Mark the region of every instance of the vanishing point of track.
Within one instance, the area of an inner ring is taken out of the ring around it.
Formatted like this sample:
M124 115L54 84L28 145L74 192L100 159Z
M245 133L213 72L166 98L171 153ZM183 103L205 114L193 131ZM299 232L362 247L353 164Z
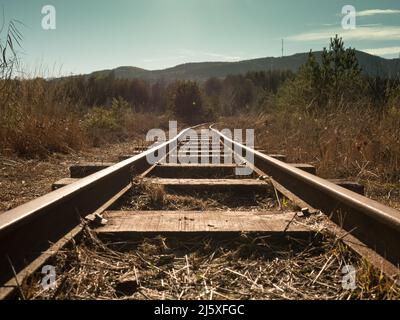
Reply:
M262 210L245 212L209 211L110 211L110 207L136 186L134 181L138 179L148 184L161 186L167 190L183 190L187 192L202 190L210 192L236 192L242 195L273 190L277 198L284 197L309 213L322 212L328 217L331 224L329 230L340 238L356 253L365 258L392 278L399 277L400 253L400 212L363 196L359 185L344 181L329 181L316 176L313 166L286 163L283 155L267 155L264 150L249 147L231 139L216 129L209 127L210 138L199 138L194 139L187 136L189 128L181 131L177 136L167 141L162 141L138 154L129 156L114 164L80 167L71 170L71 177L56 183L52 192L0 215L0 299L15 297L18 293L19 284L42 266L51 257L81 232L83 220L100 221L94 232L109 236L144 236L158 234L169 234L189 236L197 234L231 234L245 232L265 233L279 238L292 234L309 234L311 230L291 223L293 213L278 214L274 211ZM254 159L254 163L243 161L239 164L224 160L218 165L214 159L224 159L222 154L241 155L246 153ZM196 154L184 155L186 164L171 162L173 151L182 156L183 146L195 146L200 148ZM161 153L164 149L167 155L152 166L147 160L148 155ZM253 172L248 176L235 177L235 169L248 166ZM214 147L203 152L200 146ZM204 126L193 127L197 130L208 128ZM201 164L191 164L193 158ZM103 218L107 220L106 224L101 223Z

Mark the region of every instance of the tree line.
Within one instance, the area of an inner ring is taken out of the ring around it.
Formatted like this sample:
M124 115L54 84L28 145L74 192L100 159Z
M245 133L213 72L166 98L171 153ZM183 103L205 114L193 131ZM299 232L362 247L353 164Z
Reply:
M230 75L224 78L211 78L201 83L190 81L162 81L150 82L139 79L117 79L111 71L107 76L99 77L78 76L50 81L49 85L56 83L62 95L83 108L88 108L101 106L110 107L114 98L126 100L133 112L171 113L189 123L210 120L220 116L233 116L245 113L257 113L272 110L276 108L292 108L319 112L335 109L370 105L380 112L384 112L399 92L399 78L389 79L364 75L358 63L354 49L345 47L342 39L337 36L331 39L329 47L323 49L321 61L317 61L316 57L310 51L307 63L302 66L296 74L290 71L274 71L264 70L238 75Z

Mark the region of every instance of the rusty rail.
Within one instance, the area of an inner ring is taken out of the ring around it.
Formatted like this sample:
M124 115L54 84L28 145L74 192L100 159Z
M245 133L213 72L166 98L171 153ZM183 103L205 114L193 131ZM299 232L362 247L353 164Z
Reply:
M174 138L144 152L91 175L61 189L52 192L0 215L0 284L6 283L15 277L14 271L18 274L28 264L36 259L45 251L80 224L81 220L101 207L130 184L133 175L139 174L151 167L147 160L147 156L163 150L167 153L175 148L191 127L182 131ZM398 268L400 261L400 212L306 172L236 142L211 127L209 128L226 144L236 147L235 151L247 152L254 156L254 166L271 176L275 181L306 203L330 216L332 220Z
M54 191L0 215L0 284L5 283L15 276L13 270L18 273L29 263L38 257L53 244L81 223L81 219L94 212L120 191L128 186L131 182L133 174L141 173L151 166L147 161L146 156L165 149L165 153L176 147L179 140L190 128L182 131L175 137L153 148L91 175L63 188Z
M244 155L244 151L254 155L254 165L268 174L276 181L288 190L313 207L320 210L330 216L331 220L350 233L367 245L396 266L400 266L400 212L384 205L311 174L296 168L243 145L233 140L214 129L210 125L210 129L227 143L236 146Z

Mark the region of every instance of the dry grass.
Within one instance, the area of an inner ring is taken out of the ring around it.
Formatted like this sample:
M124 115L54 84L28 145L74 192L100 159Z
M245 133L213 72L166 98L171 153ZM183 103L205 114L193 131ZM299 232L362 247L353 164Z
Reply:
M386 181L399 182L400 176L400 115L388 114L380 117L372 111L363 110L359 111L344 112L338 111L331 114L323 114L316 116L312 116L305 113L278 112L255 117L255 116L242 117L241 119L233 118L222 119L220 127L235 128L255 128L256 138L255 144L259 145L273 153L285 153L291 162L301 161L314 163L318 168L319 174L337 178L350 176L369 179L380 178Z
M132 139L143 138L149 129L156 128L166 128L168 124L167 116L163 116L147 113L134 113L128 103L126 112L116 115L110 112L110 108L99 108L106 112L93 114L92 109L68 98L68 88L61 82L49 82L40 78L29 80L0 80L0 85L6 89L0 91L0 142L1 146L0 153L4 155L16 155L27 158L45 158L54 153L67 153L86 149L91 146L101 146L111 142L115 143Z
M9 84L6 90L0 93L0 100L2 104L0 107L0 141L2 144L2 153L14 153L20 156L31 158L36 157L44 157L54 152L60 152L65 153L71 150L80 150L86 145L85 135L80 125L79 117L76 111L76 106L72 106L67 100L63 100L57 86L49 86L46 80L40 79L26 81L14 81L8 80Z
M389 198L396 197L396 191L400 186L400 113L392 112L380 116L372 110L364 110L340 111L313 116L303 113L284 111L277 111L257 116L250 116L238 118L222 118L218 128L255 128L255 145L259 145L270 153L279 153L286 154L289 162L301 162L310 163L316 166L318 175L327 178L341 178L357 180L366 185L368 195L373 197L382 190L387 190L386 197L392 189Z
M136 180L135 185L130 194L122 199L121 206L123 210L233 210L270 210L277 207L274 195L257 193L247 194L240 194L233 192L220 192L216 193L203 191L199 192L173 192L175 193L166 192L162 187L155 185L146 183Z
M349 251L345 246L331 238L325 238L318 244L296 240L276 242L266 237L243 235L233 239L218 239L206 237L184 240L158 237L135 242L103 243L87 229L81 242L66 250L59 252L52 263L56 267L57 277L57 289L44 291L40 285L40 273L23 285L24 294L30 299L400 299L400 290L392 282L373 270ZM357 270L355 291L342 289L342 266L352 264Z
M365 186L367 196L376 200L382 203L392 207L400 211L400 183L387 183L377 180L367 180L362 179L361 181Z

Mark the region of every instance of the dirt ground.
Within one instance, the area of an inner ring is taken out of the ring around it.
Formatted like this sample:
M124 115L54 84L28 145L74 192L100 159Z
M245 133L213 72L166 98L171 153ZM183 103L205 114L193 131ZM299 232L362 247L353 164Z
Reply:
M316 246L297 241L276 245L263 237L257 238L240 237L225 242L205 237L188 241L160 238L144 239L136 243L108 243L100 241L90 230L86 230L82 240L70 248L60 251L52 262L60 272L60 281L56 291L43 291L37 274L21 286L27 299L319 299L399 299L399 289L363 260L358 258L336 239L325 238ZM14 157L0 157L0 212L8 210L50 191L53 182L69 175L69 166L76 163L89 161L102 162L113 162L118 160L119 155L132 153L134 146L143 143L132 141L67 155L56 154L45 160L25 160ZM139 185L121 203L122 209L139 210L189 210L195 208L201 210L230 210L269 209L277 207L273 195L236 198L229 194L224 197L218 194L170 194L160 190L151 190ZM392 186L385 186L366 184L367 195L399 209L398 190ZM349 264L354 265L357 271L358 286L356 290L342 290L342 267ZM317 230L321 230L321 223L316 216L306 224L316 223ZM381 190L380 194L373 190Z
M104 146L100 148L92 148L82 152L67 154L56 154L49 156L46 160L32 159L28 160L12 156L0 156L0 213L9 210L51 191L51 184L58 180L69 176L69 166L82 162L113 162L118 160L118 156L124 154L128 154L133 151L134 146L143 144L143 141L132 141ZM400 189L398 185L392 184L385 184L368 180L360 181L360 183L364 184L367 196L384 204L400 210Z
M119 155L128 154L133 151L134 146L143 143L142 141L127 142L109 145L101 148L92 148L82 152L67 154L56 154L49 156L46 160L32 159L28 160L19 158L15 156L0 156L0 213L9 210L51 191L51 185L58 180L69 176L69 168L72 164L76 164L82 162L113 162L118 161Z

